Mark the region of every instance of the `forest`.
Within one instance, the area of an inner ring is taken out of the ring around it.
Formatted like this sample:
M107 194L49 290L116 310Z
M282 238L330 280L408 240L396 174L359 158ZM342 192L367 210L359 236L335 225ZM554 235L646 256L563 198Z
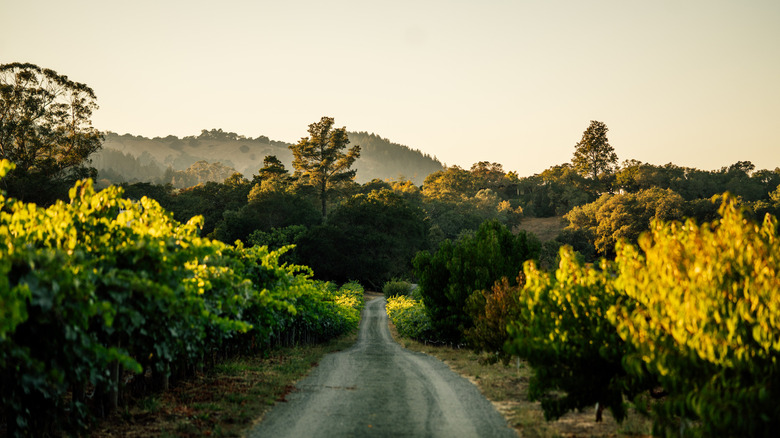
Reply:
M12 433L63 427L80 430L96 412L115 407L123 389L118 376L152 369L155 383L164 387L166 377L189 372L187 363L276 343L329 338L354 327L360 310L354 291L386 289L389 315L402 334L431 342L465 346L487 352L499 361L521 356L535 369L531 396L541 401L548 418L595 404L622 419L627 399L648 406L657 434L769 436L778 426L780 332L777 217L780 212L780 169L758 169L748 160L711 170L619 160L604 122L591 121L572 150L572 159L532 176L520 176L499 164L481 160L467 169L456 166L438 167L435 159L407 148L386 149L400 164L418 160L421 184L403 176L359 180L361 156L392 143L372 134L348 132L328 116L312 123L299 143L285 144L213 130L192 138L128 139L134 142L164 142L183 153L161 161L150 153L107 152L103 142L121 142L124 136L98 132L89 122L95 99L91 88L30 64L0 65L0 191L0 321L0 390ZM267 154L252 172L235 172L238 162L209 162L191 151L225 141L251 155L259 144L286 148L286 153ZM542 240L526 228L537 218L557 218L557 235ZM35 402L54 414L45 420L24 409ZM82 398L86 387L96 387L101 397L89 404ZM89 376L79 370L114 370Z

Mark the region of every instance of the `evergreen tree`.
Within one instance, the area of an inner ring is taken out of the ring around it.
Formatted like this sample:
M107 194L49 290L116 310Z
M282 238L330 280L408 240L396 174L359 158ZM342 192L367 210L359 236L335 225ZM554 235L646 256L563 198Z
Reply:
M304 137L296 144L290 146L294 159L292 164L297 176L301 177L317 189L321 203L323 221L326 215L326 205L328 192L336 183L353 180L357 171L349 169L360 155L360 146L353 146L346 153L342 151L350 144L345 127L333 129L334 119L331 117L322 117L320 122L310 124L308 130L310 137Z
M617 156L607 138L608 129L603 122L595 121L591 121L590 125L584 132L581 140L575 146L575 151L572 163L579 172L584 176L589 177L595 181L605 174L610 174L615 170L618 160Z

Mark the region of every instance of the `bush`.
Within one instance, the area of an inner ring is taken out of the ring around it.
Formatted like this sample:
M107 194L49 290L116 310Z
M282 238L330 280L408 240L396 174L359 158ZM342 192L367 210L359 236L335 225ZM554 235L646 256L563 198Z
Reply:
M476 350L486 352L490 354L489 362L500 360L506 365L512 356L505 351L504 347L508 338L507 331L508 324L519 317L521 302L519 298L524 280L522 274L516 279L516 285L510 285L509 280L505 277L493 285L492 289L475 291L467 302L467 311L473 320L474 326L466 331L466 339L472 348Z
M431 322L425 309L424 304L407 296L402 295L389 298L386 305L387 314L397 329L399 335L419 340L426 341L431 339L432 329Z
M664 400L652 406L655 434L689 436L775 436L780 424L780 315L776 293L780 290L780 239L776 218L767 215L762 224L757 224L727 196L717 221L699 226L690 219L684 223L653 221L650 232L639 237L638 246L619 242L615 262L602 261L597 268L582 263L568 246L561 250L559 269L553 274L541 272L531 263L525 265L526 285L522 290L520 315L510 324L508 351L526 358L535 369L528 395L541 401L547 417L556 417L570 409L580 409L594 403L611 408L619 420L623 414L623 399L659 384L666 393Z
M260 229L254 231L248 236L247 243L248 246L267 246L269 249L274 250L290 245L296 244L299 237L307 231L307 227L303 225L290 225L290 226L278 228L272 228L268 231L264 231Z
M392 297L399 296L407 296L411 295L412 290L412 286L409 282L401 280L394 279L389 281L384 284L382 290L385 298L388 299Z
M525 260L539 257L540 243L536 238L521 231L516 236L500 222L494 220L484 222L475 234L468 234L453 242L445 240L434 255L426 251L419 252L413 262L416 276L420 281L424 303L432 322L435 334L440 340L450 342L461 342L464 332L473 326L473 320L466 311L466 300L476 290L487 289L503 277L508 277L512 285Z

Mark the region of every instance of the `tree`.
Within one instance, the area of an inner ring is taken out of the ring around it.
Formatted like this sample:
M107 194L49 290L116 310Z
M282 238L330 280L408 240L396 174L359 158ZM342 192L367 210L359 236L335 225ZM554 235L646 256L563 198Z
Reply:
M561 165L553 166L539 174L524 178L521 183L523 188L522 199L524 203L523 209L530 215L538 217L548 217L564 214L576 206L585 204L595 199L588 191L588 182L569 162Z
M417 251L425 247L427 243L427 229L424 211L411 203L401 195L386 188L365 194L357 194L335 208L324 225L313 227L297 240L298 245L296 249L302 263L313 268L315 275L319 278L341 282L353 279L378 290L384 282L396 277L408 276L411 270L411 260Z
M618 241L625 239L631 242L636 242L640 234L648 229L652 220L682 220L687 210L687 205L682 197L670 189L651 188L637 193L630 193L611 195L606 193L592 203L576 207L564 216L570 223L568 229L575 231L583 231L594 238L594 245L601 256L613 256L615 247Z
M293 165L296 173L308 180L309 184L317 188L320 197L323 222L326 215L326 205L328 192L336 183L353 180L357 171L349 169L360 155L360 146L356 145L351 148L345 153L343 151L349 143L345 127L333 129L334 119L331 117L322 117L320 122L310 124L308 130L310 137L304 137L297 144L289 146L294 158Z
M521 304L516 318L508 323L509 340L506 345L507 352L526 359L533 369L533 374L529 382L528 400L540 401L546 419L556 419L571 410L580 410L598 403L595 421L601 421L603 408L609 408L617 421L622 421L626 415L624 397L631 398L655 386L653 376L631 375L622 366L623 359L637 351L629 342L622 339L615 326L605 316L616 305L629 305L613 280L617 273L612 263L602 259L598 267L583 263L569 246L560 249L558 269L553 272L540 271L532 261L524 265L525 285L514 299Z
M504 172L503 167L500 163L491 163L487 161L481 161L472 165L470 171L476 184L479 189L488 188L495 190L502 188L508 183L505 180L506 172Z
M233 243L237 240L247 241L248 237L257 230L264 231L296 225L312 226L320 222L320 217L316 206L308 196L268 184L255 184L239 202L230 204L230 208L224 208L218 212L219 217L210 236L226 243ZM211 204L219 204L220 200L210 200Z
M258 171L258 175L256 176L257 182L261 182L265 180L276 179L281 179L289 177L289 174L283 163L274 155L269 155L264 158L263 162L264 166Z
M442 170L429 174L425 179L422 188L423 195L429 200L456 201L460 201L472 197L479 190L476 186L475 175L457 166L452 166Z
M57 188L69 187L73 181L85 176L95 176L94 169L89 169L84 166L90 155L101 147L103 135L91 126L92 111L98 108L93 90L86 85L72 81L50 69L44 69L32 64L12 63L0 65L0 159L7 159L17 166L2 182L9 195L22 199L47 203L58 197Z
M588 176L595 181L601 176L612 173L617 165L618 159L607 138L608 127L602 122L592 120L590 125L584 132L581 140L575 146L575 151L572 162L577 170L584 176Z
M717 436L776 437L780 423L780 352L777 342L780 325L777 306L780 266L780 236L776 217L768 216L760 223L753 222L731 197L725 196L716 221L699 225L689 220L683 224L657 221L639 241L637 245L624 245L618 249L616 260L617 274L614 283L626 297L607 316L621 337L636 349L636 354L623 357L622 364L633 374L642 374L642 368L658 377L660 385L668 392L663 403L653 404L654 435Z

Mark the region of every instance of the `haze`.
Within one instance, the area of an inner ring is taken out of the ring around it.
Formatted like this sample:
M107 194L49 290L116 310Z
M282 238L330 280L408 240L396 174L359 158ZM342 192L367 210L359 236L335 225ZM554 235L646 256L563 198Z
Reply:
M591 120L603 121L610 128L609 139L619 158L713 170L745 159L764 169L780 167L780 1L480 1L220 1L0 1L0 63L27 62L53 69L95 89L100 107L92 119L98 129L145 136L196 135L203 129L219 128L248 136L266 135L272 139L293 142L306 135L306 127L327 114L349 130L372 132L432 155L449 165L468 167L478 161L498 162L523 177L571 160L574 147Z

